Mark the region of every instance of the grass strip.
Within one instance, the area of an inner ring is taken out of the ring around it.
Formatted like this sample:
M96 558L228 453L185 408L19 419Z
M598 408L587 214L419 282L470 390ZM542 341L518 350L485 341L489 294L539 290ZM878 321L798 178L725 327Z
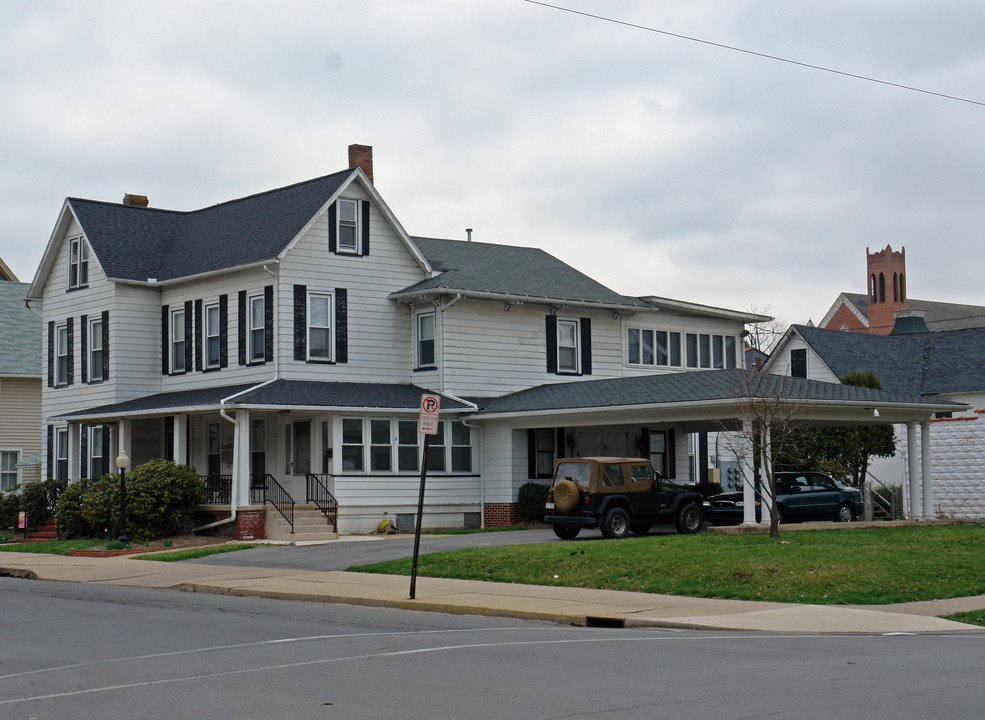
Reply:
M232 544L210 545L174 550L163 549L159 552L148 554L135 555L133 559L164 562L172 562L205 557L213 555L254 548L259 546L259 544L246 544Z
M985 610L978 610L976 611L962 612L941 616L944 619L970 624L982 626L985 626Z
M618 541L590 540L447 551L420 556L418 571L421 576L605 589L702 597L822 604L885 604L985 594L985 527L970 525L868 528L788 532L779 543L763 534L730 535L655 536ZM410 559L404 559L353 568L349 570L393 574L410 574Z

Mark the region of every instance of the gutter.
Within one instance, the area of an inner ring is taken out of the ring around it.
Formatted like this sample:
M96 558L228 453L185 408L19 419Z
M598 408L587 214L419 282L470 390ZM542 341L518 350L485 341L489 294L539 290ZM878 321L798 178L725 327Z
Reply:
M396 292L389 295L390 299L409 303L415 300L431 300L432 296L454 293L458 296L478 299L495 300L513 303L535 303L553 305L560 307L579 307L609 310L615 312L659 312L660 309L641 300L639 305L599 302L581 299L552 298L545 296L535 296L523 294L501 293L486 291L474 291L466 289L455 290L450 288L443 288L438 287L406 293Z

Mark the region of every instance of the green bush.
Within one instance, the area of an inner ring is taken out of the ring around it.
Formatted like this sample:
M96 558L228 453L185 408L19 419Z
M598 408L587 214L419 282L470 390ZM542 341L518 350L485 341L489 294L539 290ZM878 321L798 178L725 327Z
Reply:
M10 528L16 528L20 509L20 495L15 492L10 492L6 493L0 493L0 531Z
M517 509L520 518L527 522L544 522L546 498L549 491L549 485L541 482L530 481L522 485L518 490Z
M195 469L169 461L154 459L126 474L127 512L127 531L130 538L141 542L178 533L204 499L204 489ZM56 521L59 533L71 537L81 537L107 535L114 538L120 531L120 479L118 474L108 474L97 480L74 483L63 496L56 514Z
M41 482L28 482L20 487L20 509L27 512L28 529L35 529L54 515L58 499L66 484L65 482L53 479L49 479Z

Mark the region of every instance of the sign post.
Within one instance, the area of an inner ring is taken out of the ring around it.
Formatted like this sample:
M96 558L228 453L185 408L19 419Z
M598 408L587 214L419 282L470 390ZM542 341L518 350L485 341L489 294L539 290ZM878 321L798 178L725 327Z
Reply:
M424 434L424 444L421 465L419 500L415 527L415 531L410 588L410 599L415 599L417 570L426 480L427 462L430 442L430 438L438 432L440 396L432 394L424 394L421 398L420 410L418 427L419 433Z

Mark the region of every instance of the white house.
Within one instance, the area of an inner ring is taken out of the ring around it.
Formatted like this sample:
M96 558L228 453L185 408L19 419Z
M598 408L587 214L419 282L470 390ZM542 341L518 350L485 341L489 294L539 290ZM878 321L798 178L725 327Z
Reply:
M427 525L502 524L515 519L516 491L528 479L548 478L555 458L579 454L648 455L663 475L687 481L703 467L700 452L690 453L688 435L717 429L732 415L741 374L744 323L765 320L760 316L656 297L621 296L539 249L409 236L373 185L371 147L351 145L349 170L191 212L155 209L141 196L126 196L122 204L68 198L61 210L29 294L43 300L45 464L47 474L69 480L110 471L121 449L137 464L158 456L194 466L203 478L216 523L230 523L241 537L262 532L271 507L337 503L340 532L374 530L384 517L410 515L416 508L422 445L416 426L420 396L424 390L442 394L441 431L430 443L425 521ZM887 410L918 419L953 406L914 399L885 399ZM860 418L868 398L840 395L827 384L817 402L836 403L846 418ZM802 387L809 403L816 388Z

